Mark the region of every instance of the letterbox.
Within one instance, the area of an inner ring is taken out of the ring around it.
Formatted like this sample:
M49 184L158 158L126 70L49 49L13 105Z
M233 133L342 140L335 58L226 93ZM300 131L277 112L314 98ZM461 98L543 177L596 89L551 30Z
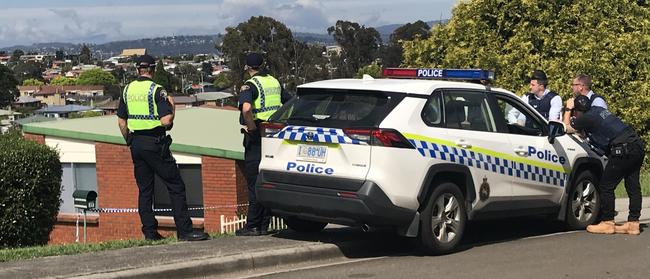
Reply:
M96 207L97 192L90 190L76 190L73 192L74 206L75 208L84 209L92 209Z

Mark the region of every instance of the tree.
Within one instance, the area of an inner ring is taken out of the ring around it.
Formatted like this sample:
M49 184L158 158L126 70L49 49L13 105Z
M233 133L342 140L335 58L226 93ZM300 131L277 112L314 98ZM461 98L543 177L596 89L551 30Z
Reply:
M117 81L113 75L109 72L104 71L101 69L93 69L86 71L82 72L77 80L77 85L105 85L103 86L113 85L117 84Z
M77 84L77 80L73 78L69 78L64 76L57 76L49 83L52 85L75 85Z
M341 69L341 73L345 76L350 77L362 67L371 63L377 58L377 52L381 43L381 39L380 35L374 28L361 26L357 23L338 20L335 25L328 28L328 34L332 35L337 43L342 49L342 64L336 65Z
M198 84L201 80L201 74L195 67L190 64L180 64L175 71L176 76L179 76L181 80L180 89L179 87L177 91L181 93L187 93L184 88L192 84Z
M55 53L55 59L58 60L64 60L65 58L65 51L64 53L63 49L58 49Z
M9 105L18 97L19 93L17 88L18 82L15 78L13 72L9 68L5 66L0 64L0 107L5 107Z
M21 56L25 54L21 49L18 49L14 50L11 56L10 61L11 62L17 62L19 61Z
M86 44L83 44L81 48L79 58L79 62L82 64L91 64L92 60L92 56L91 52L89 48Z
M22 85L25 86L39 86L44 84L45 83L41 81L36 79L27 79L23 81Z
M646 1L626 0L613 1L605 0L546 1L524 0L501 1L485 0L461 1L453 12L453 16L447 24L435 26L429 39L417 39L404 43L404 66L411 67L489 68L497 70L496 85L522 93L527 92L526 79L534 69L543 69L550 78L549 88L558 92L566 99L571 95L570 84L575 74L584 73L591 75L594 82L594 91L602 93L609 104L610 110L620 116L640 133L646 142L650 142L650 110L645 109L650 106L650 20L650 11Z
M42 74L44 70L44 68L40 63L36 62L29 61L27 62L18 62L13 69L16 78L21 85L24 80L31 79L43 80Z
M382 76L382 68L377 63L373 63L363 67L356 73L354 77L357 78L362 78L364 74L370 75L370 76L374 78L378 78Z
M164 87L168 92L172 92L172 87L173 79L172 75L166 71L165 72L164 65L162 60L161 58L156 65L155 71L153 75L153 80L158 84Z
M401 45L402 41L410 41L416 38L427 39L430 33L430 28L428 24L420 20L413 23L408 23L397 28L390 36L389 44L382 46L382 64L386 67L398 67L402 62L402 55L403 49Z
M260 17L252 17L246 22L241 23L236 27L228 27L221 43L217 48L222 52L228 62L228 66L232 69L230 78L234 81L238 91L245 78L243 69L245 64L245 58L247 53L252 52L257 52L262 53L265 59L267 67L272 75L279 79L282 84L286 83L287 79L290 75L290 62L294 56L293 51L293 47L294 39L291 31L283 24L270 17L258 16Z
M222 90L228 88L232 86L232 82L229 78L229 76L228 72L222 72L215 76L214 83L213 81L214 85L217 89Z

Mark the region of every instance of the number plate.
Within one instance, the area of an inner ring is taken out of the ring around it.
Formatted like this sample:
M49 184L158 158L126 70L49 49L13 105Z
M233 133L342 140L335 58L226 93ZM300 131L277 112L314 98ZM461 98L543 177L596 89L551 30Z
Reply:
M312 162L325 163L327 159L328 146L309 145L299 144L298 147L297 160L304 161Z

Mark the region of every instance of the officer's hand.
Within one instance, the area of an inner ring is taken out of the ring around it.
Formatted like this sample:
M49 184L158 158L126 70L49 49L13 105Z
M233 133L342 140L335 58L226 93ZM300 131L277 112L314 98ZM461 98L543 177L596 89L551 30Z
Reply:
M571 110L574 109L574 98L571 98L567 100L566 105L567 106L565 106L567 110Z

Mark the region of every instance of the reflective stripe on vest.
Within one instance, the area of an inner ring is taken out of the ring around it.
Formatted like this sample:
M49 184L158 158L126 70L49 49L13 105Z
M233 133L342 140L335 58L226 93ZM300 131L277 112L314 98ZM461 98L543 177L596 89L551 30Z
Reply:
M265 121L281 107L281 87L279 81L270 75L264 76L256 76L246 81L254 84L258 91L258 98L254 100L252 113L255 119Z
M160 86L151 81L135 81L130 83L123 94L123 98L127 106L128 114L128 119L127 123L128 129L132 131L152 129L161 125L159 120L160 118L157 111L157 106L154 99L155 97L155 93Z

